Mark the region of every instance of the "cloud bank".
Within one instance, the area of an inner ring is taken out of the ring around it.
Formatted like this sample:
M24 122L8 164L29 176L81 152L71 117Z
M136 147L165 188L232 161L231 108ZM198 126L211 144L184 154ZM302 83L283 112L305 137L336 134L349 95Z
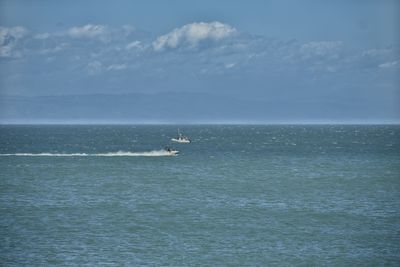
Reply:
M20 26L15 26L17 27L9 27L11 28L4 27L0 27L0 57L9 58L18 58L22 56L21 50L20 52L15 49L18 43L18 41L27 35L29 31L24 27Z
M365 106L375 106L377 110L395 110L399 93L398 77L400 77L400 50L398 46L389 44L384 47L369 46L355 47L339 40L317 40L313 41L283 40L241 32L230 25L215 21L189 23L160 36L145 32L129 25L115 27L94 24L80 25L57 32L39 32L21 26L0 28L0 95L62 95L88 93L154 93L175 91L190 92L200 92L233 96L243 99L267 99L272 102L290 102L292 106L301 101L320 102L333 106L337 103L361 103Z
M216 22L204 23L206 22L193 23L185 25L157 38L157 40L153 42L153 47L155 51L162 51L168 48L172 49L184 45L191 47L195 47L199 45L199 43L207 40L216 41L221 40L233 35L237 30L229 25L225 24L215 21Z
M67 32L71 38L91 38L100 36L106 33L107 27L102 25L96 25L89 24L79 27L74 27L70 28Z

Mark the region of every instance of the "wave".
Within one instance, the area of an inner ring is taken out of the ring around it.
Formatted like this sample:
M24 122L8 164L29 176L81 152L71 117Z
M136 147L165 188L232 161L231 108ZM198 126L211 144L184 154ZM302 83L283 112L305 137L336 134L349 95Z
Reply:
M154 151L136 152L130 152L120 151L116 152L98 153L22 153L4 154L0 154L0 156L14 156L37 157L150 157L171 156L175 156L169 152L165 150L152 150Z

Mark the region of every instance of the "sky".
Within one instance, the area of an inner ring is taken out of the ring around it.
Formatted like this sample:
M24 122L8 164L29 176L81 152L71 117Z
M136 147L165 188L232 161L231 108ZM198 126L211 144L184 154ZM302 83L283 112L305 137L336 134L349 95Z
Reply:
M174 100L182 103L182 108L189 114L185 120L190 122L192 101L203 98L205 110L209 101L214 103L213 119L234 121L236 117L249 122L255 116L259 122L267 122L276 115L274 121L308 121L355 121L400 122L400 2L393 0L318 1L314 0L296 1L258 1L212 0L196 1L52 1L48 0L10 1L0 0L0 106L0 122L21 118L30 113L32 119L43 119L43 113L32 107L36 105L48 106L54 104L48 101L65 101L67 96L80 95L151 95L157 104L167 94L179 95ZM89 119L90 107L97 105L85 97L85 108L78 119ZM234 109L234 101L240 101L241 110L229 113L223 111ZM193 113L193 118L211 119L211 113L205 112L203 117ZM172 113L162 120L175 121L177 114ZM64 109L78 109L77 104L64 105ZM254 106L267 106L245 113ZM45 100L44 95L57 97ZM255 112L270 114L254 116Z

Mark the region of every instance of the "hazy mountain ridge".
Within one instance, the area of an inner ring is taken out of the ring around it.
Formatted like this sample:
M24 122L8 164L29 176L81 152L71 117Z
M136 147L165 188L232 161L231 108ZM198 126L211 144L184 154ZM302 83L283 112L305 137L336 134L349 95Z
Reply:
M150 121L186 123L201 121L273 121L312 119L316 120L333 119L342 119L348 117L351 110L353 119L378 119L388 114L381 114L375 109L371 108L370 115L363 112L362 102L351 106L341 103L340 107L337 103L327 101L319 102L300 100L293 105L293 101L286 101L279 99L271 99L267 101L243 100L231 97L201 93L188 93L170 92L164 93L146 94L142 93L126 94L104 94L26 97L22 96L5 96L0 99L0 119L1 123L47 121L76 121L80 120L142 122ZM357 105L360 105L360 112L357 112ZM318 113L313 112L317 109Z

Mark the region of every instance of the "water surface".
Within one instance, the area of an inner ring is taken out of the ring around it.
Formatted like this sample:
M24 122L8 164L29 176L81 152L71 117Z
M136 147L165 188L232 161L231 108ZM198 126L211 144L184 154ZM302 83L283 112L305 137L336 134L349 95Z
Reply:
M329 126L209 126L205 125L187 126L160 125L144 126L72 126L0 126L0 263L5 266L58 266L73 265L96 266L108 265L123 266L259 266L280 265L376 266L380 265L399 266L400 259L400 126ZM177 127L194 141L190 144L171 144L169 140L176 135ZM157 153L169 144L180 151L180 156L168 157ZM148 157L140 153L154 153Z

